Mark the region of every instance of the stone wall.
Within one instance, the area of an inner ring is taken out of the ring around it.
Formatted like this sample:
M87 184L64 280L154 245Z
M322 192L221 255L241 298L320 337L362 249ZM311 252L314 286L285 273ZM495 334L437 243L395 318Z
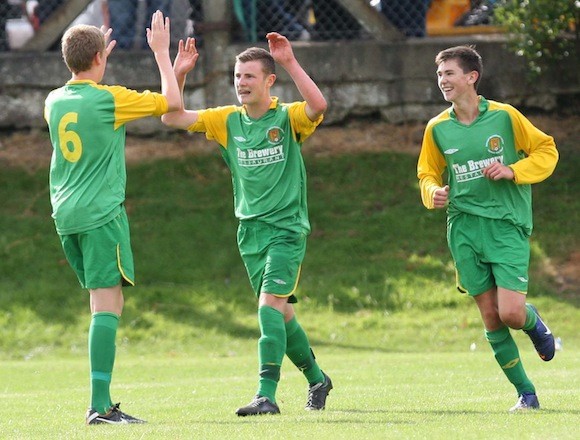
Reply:
M524 62L506 50L503 36L485 35L415 39L394 43L381 43L373 41L347 41L323 43L294 43L294 52L301 63L321 88L330 105L324 124L337 124L351 117L380 114L382 119L395 123L410 121L425 121L447 106L442 98L436 82L434 58L438 51L453 45L475 44L484 59L484 72L479 92L488 98L508 102L522 109L538 109L548 112L560 111L577 112L580 86L574 59L560 66L557 71L532 84L527 82ZM44 128L43 109L44 99L49 91L62 85L71 77L58 52L34 53L0 53L0 129L32 129ZM221 50L222 62L216 62L216 52L212 53L213 68L209 69L203 57L208 58L205 50L201 48L199 62L186 84L186 107L193 108L236 103L232 82L233 62L236 54L247 46L231 45ZM103 84L120 84L139 90L159 90L160 82L153 56L149 51L132 53L117 51L111 55ZM285 101L299 100L300 96L290 79L281 68L272 93ZM132 133L152 134L165 129L158 119L149 118L129 125Z

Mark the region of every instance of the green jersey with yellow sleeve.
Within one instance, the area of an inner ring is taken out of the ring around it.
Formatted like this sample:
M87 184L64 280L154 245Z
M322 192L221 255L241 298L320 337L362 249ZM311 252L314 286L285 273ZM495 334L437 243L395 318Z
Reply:
M50 195L56 229L60 235L76 234L102 226L118 215L125 198L126 177L125 158L125 124L130 121L150 116L160 116L168 111L167 99L161 94L148 91L139 92L120 86L101 85L89 80L74 80L51 92L45 100L44 116L48 124L53 151L50 167Z
M445 110L427 123L418 164L418 175L423 203L428 208L434 208L433 197L435 190L443 186L443 173L447 171L450 190L448 212L449 218L461 212L493 219L504 219L522 228L529 235L532 230L532 211L531 184L539 182L551 175L558 161L558 153L553 138L538 129L514 107L479 97L479 115L469 126L459 122L452 108ZM510 167L514 173L514 181L502 180L495 181L485 178L482 170L493 162L499 162Z
M310 233L307 205L306 172L301 151L302 143L311 135L322 120L322 115L313 123L306 114L304 101L287 104L279 103L277 97L272 97L270 108L260 119L251 119L243 106L226 106L198 111L198 120L188 128L189 131L206 133L207 138L218 142L224 159L231 172L233 188L235 215L240 221L257 220L285 229Z

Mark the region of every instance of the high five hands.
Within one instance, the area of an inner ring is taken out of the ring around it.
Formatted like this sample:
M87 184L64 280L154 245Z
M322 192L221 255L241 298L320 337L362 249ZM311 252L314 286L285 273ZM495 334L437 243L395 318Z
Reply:
M196 43L194 38L188 37L185 42L183 40L179 40L178 53L174 61L173 68L176 76L184 75L191 71L195 67L199 54L196 48Z

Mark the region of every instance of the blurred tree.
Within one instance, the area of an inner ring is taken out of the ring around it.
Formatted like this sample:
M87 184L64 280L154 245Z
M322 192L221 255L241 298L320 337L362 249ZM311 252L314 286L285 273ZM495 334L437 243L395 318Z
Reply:
M537 78L547 70L556 67L561 60L571 57L578 60L580 44L579 34L580 14L580 0L502 0L495 5L494 20L495 24L505 27L509 35L509 47L518 56L524 57L529 68L530 79Z

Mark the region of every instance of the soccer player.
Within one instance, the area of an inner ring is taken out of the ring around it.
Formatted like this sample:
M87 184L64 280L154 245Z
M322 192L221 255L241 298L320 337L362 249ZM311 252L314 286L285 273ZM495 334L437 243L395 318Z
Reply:
M307 336L296 318L292 303L296 302L295 292L306 247L306 239L310 229L307 207L306 176L301 150L302 144L322 121L327 102L318 87L298 63L287 38L277 33L267 33L269 50L253 47L237 55L234 72L234 87L241 106L233 105L194 111L184 109L164 115L161 120L169 126L205 133L208 139L217 141L224 159L232 174L235 214L239 221L237 236L238 247L254 291L258 298L258 317L261 336L258 343L259 359L259 385L254 399L235 413L240 416L280 413L275 397L284 354L304 373L309 385L306 410L322 410L332 386L330 378L322 372L314 357ZM285 104L269 93L276 79L275 62L287 70L305 101ZM174 71L182 91L187 73L193 69L198 57L194 39L188 38L186 42L180 41L178 54L174 63Z
M533 305L526 303L530 249L529 240L532 228L531 184L542 181L552 174L558 160L558 154L553 138L540 131L514 107L478 96L477 88L482 76L482 59L474 47L458 46L441 51L436 57L438 84L444 98L452 106L429 121L426 127L418 163L418 175L423 204L430 209L447 207L447 239L456 269L458 290L473 297L479 309L485 329L485 335L491 346L498 364L517 391L518 400L510 412L539 408L535 387L526 374L510 329L522 329L531 339L540 357L545 361L551 360L555 352L554 338ZM447 169L448 183L444 185L442 176Z
M127 215L124 206L126 180L125 157L125 123L149 116L157 116L180 107L181 96L172 68L169 52L170 33L169 20L158 11L152 16L151 29L147 29L147 38L160 72L162 93L139 92L119 86L98 85L103 78L108 58L115 45L115 40L108 42L111 31L86 25L78 25L67 30L62 39L62 55L72 77L64 86L51 92L45 100L45 118L48 124L53 151L50 167L50 197L53 210L52 216L68 262L76 273L82 287L88 289L92 316L89 331L88 342L90 365L91 401L86 416L86 424L120 424L145 422L120 411L119 404L113 404L110 395L110 386L115 356L115 338L124 302L122 286L134 286L134 268Z

